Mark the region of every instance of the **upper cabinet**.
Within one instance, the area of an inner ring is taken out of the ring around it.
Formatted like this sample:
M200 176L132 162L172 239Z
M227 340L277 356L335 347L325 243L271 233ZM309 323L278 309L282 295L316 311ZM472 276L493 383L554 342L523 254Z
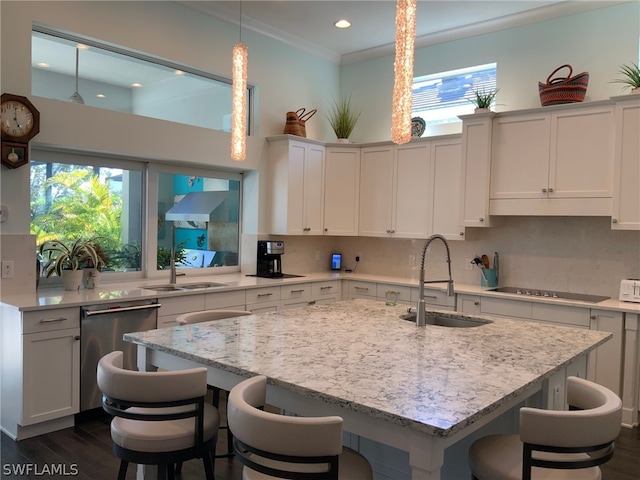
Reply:
M462 239L463 230L458 223L460 163L460 137L456 136L452 139L439 139L416 141L403 145L387 145L364 147L361 151L359 229L360 236L370 236L404 238L425 238L434 233L439 233L451 239Z
M615 133L614 178L612 220L612 229L640 230L640 133L640 95L630 95L615 97Z
M327 147L326 151L325 166L324 215L324 234L339 236L358 236L358 229L360 166L360 147Z
M324 172L325 150L324 145L307 141L294 140L287 137L277 137L269 141L269 163L268 167L269 191L271 202L271 234L308 235L323 235L324 225Z
M549 111L542 110L526 113L496 115L493 121L490 184L490 214L495 215L572 215L607 216L611 214L613 175L614 127L614 109L610 102L595 102L591 105L548 107Z

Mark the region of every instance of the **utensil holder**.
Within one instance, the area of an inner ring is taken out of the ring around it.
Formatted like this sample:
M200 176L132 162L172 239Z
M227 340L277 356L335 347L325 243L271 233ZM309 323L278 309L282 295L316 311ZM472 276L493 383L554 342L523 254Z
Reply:
M497 287L498 283L497 278L497 269L488 268L483 269L484 275L481 275L481 286L486 287Z

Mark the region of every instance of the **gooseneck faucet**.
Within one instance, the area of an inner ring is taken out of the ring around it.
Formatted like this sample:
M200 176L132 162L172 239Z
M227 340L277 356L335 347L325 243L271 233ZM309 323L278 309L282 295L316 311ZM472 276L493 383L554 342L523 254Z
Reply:
M424 283L439 283L446 282L448 283L447 292L448 297L454 295L453 281L451 271L451 258L449 246L447 241L441 234L434 234L427 239L423 248L422 255L420 272L419 273L419 297L416 312L416 326L424 326L426 323L426 315L425 300ZM447 257L449 280L437 280L425 281L425 259L427 250L430 244L437 239L441 240L445 245Z
M177 280L177 276L184 276L184 273L177 274L176 267L176 246L175 237L176 229L175 224L172 227L171 251L170 260L170 284L176 284Z

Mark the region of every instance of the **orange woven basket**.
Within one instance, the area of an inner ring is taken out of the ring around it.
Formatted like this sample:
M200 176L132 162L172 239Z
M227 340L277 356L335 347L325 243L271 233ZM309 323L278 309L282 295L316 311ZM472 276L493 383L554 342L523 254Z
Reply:
M540 99L542 106L581 102L584 100L588 85L589 77L589 73L585 72L572 76L573 71L571 65L566 64L559 67L552 72L547 79L547 83L538 82ZM568 68L569 72L567 77L563 77L553 78L555 74L563 68Z

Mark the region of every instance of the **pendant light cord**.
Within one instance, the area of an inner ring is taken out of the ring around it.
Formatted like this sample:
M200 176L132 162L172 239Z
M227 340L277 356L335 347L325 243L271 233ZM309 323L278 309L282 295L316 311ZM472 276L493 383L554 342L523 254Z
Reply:
M80 48L76 47L76 76L75 81L76 79L75 86L75 91L78 92L78 84L79 64L79 49Z

